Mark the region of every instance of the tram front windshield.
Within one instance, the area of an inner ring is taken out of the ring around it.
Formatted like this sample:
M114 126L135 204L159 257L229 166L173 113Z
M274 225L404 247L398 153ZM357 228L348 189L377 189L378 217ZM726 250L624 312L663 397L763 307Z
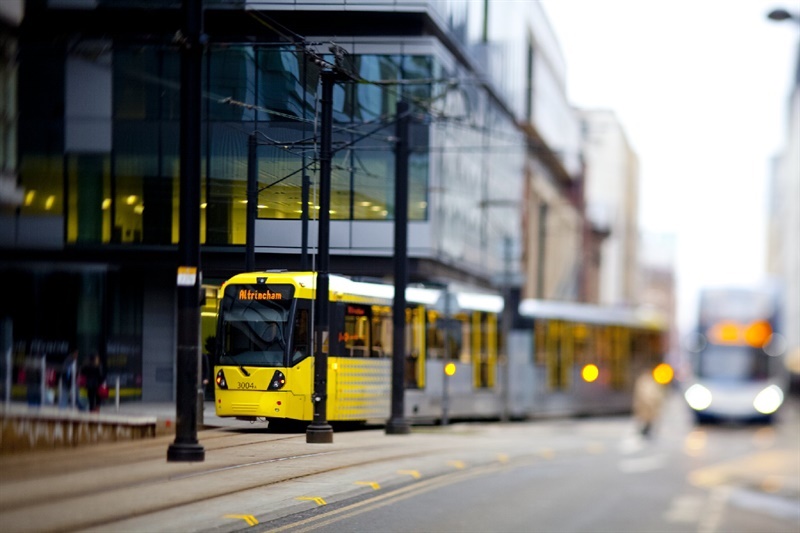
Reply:
M289 319L292 300L290 287L282 291L260 286L231 285L226 287L219 312L221 344L220 364L226 365L278 367L286 365L287 344Z
M768 356L760 349L747 346L735 346L715 345L711 344L701 351L698 358L697 373L700 378L733 382L740 382L766 379L768 375Z

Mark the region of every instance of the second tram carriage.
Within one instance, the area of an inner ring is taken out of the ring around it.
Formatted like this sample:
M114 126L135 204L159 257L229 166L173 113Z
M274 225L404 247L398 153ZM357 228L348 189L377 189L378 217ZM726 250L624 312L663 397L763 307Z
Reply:
M698 423L720 420L744 421L751 420L770 422L783 403L788 380L783 361L785 342L781 334L779 295L773 287L759 288L711 288L701 291L698 323L694 341L690 343L691 376L684 396Z
M440 420L518 418L554 415L629 413L632 384L638 367L655 365L663 359L665 333L663 324L640 319L632 312L615 312L595 306L524 301L506 336L502 330L503 298L497 295L433 287L408 286L406 293L405 415L411 423L432 423ZM221 286L215 354L215 404L217 416L268 420L273 424L313 420L312 396L314 392L313 319L316 273L272 271L237 274ZM322 346L328 357L327 388L327 421L384 424L390 416L393 332L392 315L393 286L330 275L330 331ZM596 375L586 374L586 368L596 368Z

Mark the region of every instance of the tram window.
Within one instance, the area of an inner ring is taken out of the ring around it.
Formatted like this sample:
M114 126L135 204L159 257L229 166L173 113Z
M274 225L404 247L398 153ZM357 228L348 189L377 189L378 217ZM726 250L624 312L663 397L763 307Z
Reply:
M573 328L574 351L575 363L582 366L588 363L592 362L589 350L589 328L586 324L580 323L576 323Z
M724 380L732 382L759 379L764 379L768 374L768 360L759 349L742 346L732 346L710 345L700 353L698 359L698 373L700 377Z
M598 361L602 367L608 367L610 360L610 329L606 326L598 326L596 329L594 343L596 356Z
M292 355L291 363L295 364L309 355L309 342L310 338L309 325L309 313L307 309L298 309L295 316L293 332Z
M371 323L372 325L372 342L371 357L391 357L392 353L393 340L392 331L392 317L390 308L381 306L373 306Z
M445 322L435 311L429 311L427 315L426 331L427 355L428 359L443 359L445 356L445 332L444 328Z
M434 321L430 321L430 314L427 329L427 357L430 358L450 360L458 359L461 352L462 340L462 332L460 322L454 319L440 318Z
M344 342L345 354L355 357L370 357L370 336L371 332L370 323L370 307L347 304L344 325L344 330L341 335Z
M458 358L460 362L467 364L471 363L471 342L472 334L470 321L468 316L464 315L459 315L455 318L460 322L460 336L458 340L459 344L459 354Z
M494 339L494 335L491 331L488 314L484 313L480 313L479 318L479 331L475 333L479 335L478 344L478 351L475 362L478 366L478 370L476 375L477 381L476 385L483 388L491 386L490 367L490 354L492 350L489 343Z
M222 302L223 323L221 327L223 352L219 362L226 364L246 364L256 366L281 366L285 364L287 322L290 311L279 301L241 300L229 297L229 293L237 293L237 288L230 285L226 291L230 291Z
M418 366L422 349L421 343L422 339L420 335L416 335L416 328L420 325L424 325L424 315L420 318L421 309L406 309L405 342L406 353L405 362L405 384L406 388L419 388L419 370Z
M547 323L542 320L537 320L534 325L534 363L540 365L545 365L547 358Z

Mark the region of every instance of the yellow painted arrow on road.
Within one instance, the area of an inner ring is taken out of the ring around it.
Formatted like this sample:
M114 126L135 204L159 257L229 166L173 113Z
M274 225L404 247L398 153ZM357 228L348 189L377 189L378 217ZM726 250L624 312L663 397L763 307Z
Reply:
M373 488L373 490L378 490L380 489L380 485L376 482L360 481L356 481L355 484L360 485L365 485L369 486Z
M415 479L419 479L421 476L419 472L415 470L398 470L397 473L400 474L405 475L409 475L415 478Z
M223 517L228 518L244 520L249 526L254 526L259 523L257 519L252 515L232 514L228 514Z

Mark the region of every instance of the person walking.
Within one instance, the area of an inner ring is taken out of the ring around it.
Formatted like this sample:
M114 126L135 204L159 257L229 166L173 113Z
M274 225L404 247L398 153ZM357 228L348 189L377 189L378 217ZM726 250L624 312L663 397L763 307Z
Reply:
M645 370L639 375L634 384L633 399L633 414L639 426L639 431L642 437L649 438L652 433L653 426L660 414L665 399L666 393L665 387L657 382L653 376L653 372Z
M105 379L105 376L100 357L98 353L94 352L88 362L82 368L81 372L84 377L90 412L99 412L100 404L101 400L99 390Z
M73 347L68 354L62 365L61 376L61 385L59 397L59 407L65 407L70 406L74 407L78 405L77 382L77 371L78 349Z

